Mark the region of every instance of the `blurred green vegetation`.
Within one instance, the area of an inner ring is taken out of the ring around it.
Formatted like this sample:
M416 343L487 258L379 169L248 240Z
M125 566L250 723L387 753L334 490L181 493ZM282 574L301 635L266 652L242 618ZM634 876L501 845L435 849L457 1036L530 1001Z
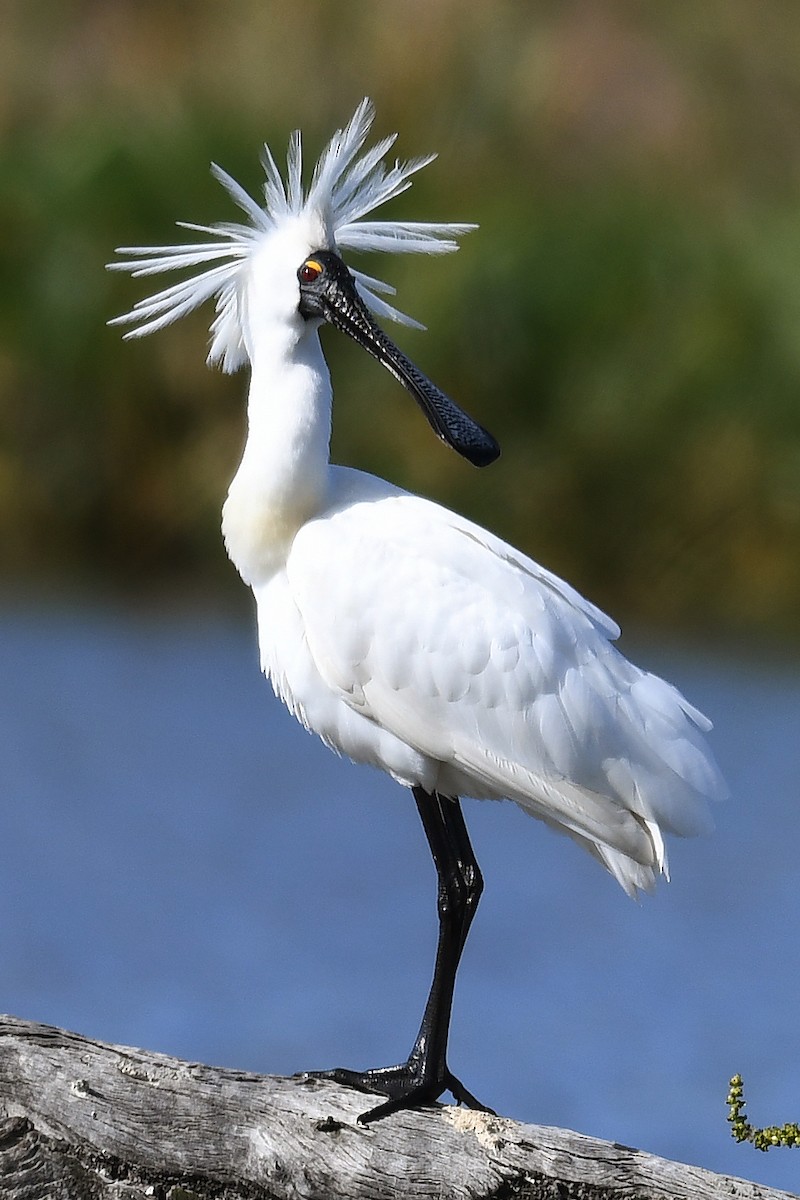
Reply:
M207 172L213 158L257 195L263 139L281 156L291 128L302 127L309 159L365 93L377 101L377 135L397 129L401 157L438 149L440 158L390 210L405 217L478 221L481 227L452 259L383 261L375 270L398 286L400 307L427 323L430 333L400 332L399 340L422 368L498 435L505 453L497 465L480 474L438 445L405 394L370 360L333 334L326 339L337 397L333 455L456 506L522 546L623 620L723 635L800 635L800 7L773 0L768 17L748 0L650 5L619 0L527 4L510 0L367 0L363 2L211 0L6 0L0 66L0 527L7 576L31 580L112 579L139 593L167 579L218 586L230 576L219 540L218 511L241 448L245 376L227 379L204 368L209 310L141 342L126 344L104 323L146 293L148 283L105 273L114 246L173 241L175 220L236 220L231 203Z

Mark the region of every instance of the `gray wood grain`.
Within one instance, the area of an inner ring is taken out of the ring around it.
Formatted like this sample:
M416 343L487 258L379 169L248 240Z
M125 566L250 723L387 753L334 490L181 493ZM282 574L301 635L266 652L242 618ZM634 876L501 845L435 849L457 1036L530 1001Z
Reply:
M259 1076L195 1064L132 1048L103 1044L60 1029L0 1016L0 1193L4 1200L201 1200L399 1200L479 1200L787 1200L789 1194L669 1161L626 1147L554 1128L527 1125L447 1106L400 1114L366 1128L355 1121L367 1104L363 1095L328 1082Z

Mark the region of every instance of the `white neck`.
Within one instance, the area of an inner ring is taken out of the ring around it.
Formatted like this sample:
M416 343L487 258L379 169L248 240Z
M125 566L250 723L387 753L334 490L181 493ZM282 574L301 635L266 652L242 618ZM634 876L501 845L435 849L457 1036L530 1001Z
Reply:
M329 375L315 326L294 322L271 327L269 337L259 337L257 352L253 353L248 403L248 431L243 456L224 505L222 527L228 554L245 581L255 586L284 565L293 538L300 527L320 510L325 498L328 474L332 395Z

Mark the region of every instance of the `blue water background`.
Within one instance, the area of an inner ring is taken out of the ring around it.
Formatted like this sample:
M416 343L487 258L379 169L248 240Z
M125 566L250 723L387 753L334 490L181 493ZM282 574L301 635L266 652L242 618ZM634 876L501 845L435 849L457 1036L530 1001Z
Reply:
M434 875L410 795L378 772L338 759L285 714L260 675L250 612L216 613L186 606L135 614L112 604L47 607L8 602L0 615L0 1009L105 1039L221 1065L276 1074L335 1065L376 1066L402 1059L410 1047L428 987L435 941ZM471 1090L501 1113L526 1121L559 1125L800 1192L800 1150L760 1153L730 1140L724 1101L730 1074L742 1071L755 1123L800 1119L800 809L800 678L796 667L638 643L636 659L666 675L715 720L714 747L733 791L712 838L670 844L673 882L637 905L587 856L508 804L467 802L466 814L487 887L460 972L452 1029L451 1065Z

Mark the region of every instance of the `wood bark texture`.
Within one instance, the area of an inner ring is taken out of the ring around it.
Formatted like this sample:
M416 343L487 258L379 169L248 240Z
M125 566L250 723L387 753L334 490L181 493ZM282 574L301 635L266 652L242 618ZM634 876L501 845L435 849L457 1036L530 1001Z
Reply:
M401 1113L366 1128L355 1119L369 1105L362 1094L326 1081L261 1076L195 1064L132 1048L103 1044L56 1028L0 1016L0 1198L8 1200L294 1200L582 1200L789 1200L789 1194L669 1161L623 1146L555 1128L524 1125L499 1117L445 1106Z

